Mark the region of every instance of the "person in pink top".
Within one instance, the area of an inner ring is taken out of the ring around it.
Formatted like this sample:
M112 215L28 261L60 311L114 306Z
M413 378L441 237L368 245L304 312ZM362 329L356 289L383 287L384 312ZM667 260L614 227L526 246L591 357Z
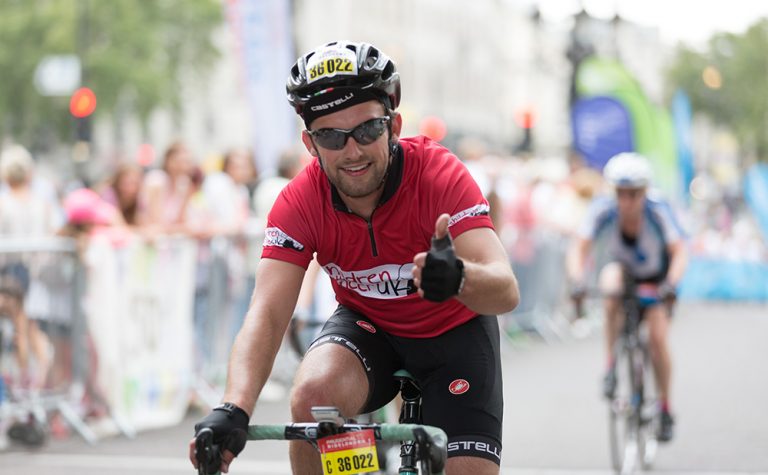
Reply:
M336 406L348 417L380 408L395 396L394 370L408 369L422 389L424 423L443 428L449 437L447 474L499 474L503 409L499 333L496 314L514 309L519 299L515 277L489 217L489 205L471 175L455 155L428 137L401 138L402 118L396 111L400 100L400 80L393 60L371 44L333 41L301 56L291 70L287 85L288 100L305 123L302 142L315 159L282 190L269 214L252 303L232 349L223 403L196 425L196 430L209 427L223 450L221 470L225 471L244 445L244 433L257 398L268 377L283 334L292 315L307 266L314 255L322 269L330 276L339 306L304 357L296 375L290 403L293 421L311 421L310 407L319 405ZM294 474L322 473L316 450L307 443L291 442L290 456ZM194 440L189 444L190 459L195 466Z
M171 144L166 151L161 169L152 170L146 174L143 186L143 198L146 204L146 211L145 224L160 232L167 233L178 233L186 231L185 222L185 214L187 205L195 190L192 180L193 162L190 151L183 142L178 141Z

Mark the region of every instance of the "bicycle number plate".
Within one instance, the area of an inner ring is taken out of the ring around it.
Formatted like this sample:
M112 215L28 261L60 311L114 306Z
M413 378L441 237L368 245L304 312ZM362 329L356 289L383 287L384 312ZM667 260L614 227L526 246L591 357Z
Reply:
M341 475L374 472L379 470L378 458L373 430L369 429L360 431L349 432L323 438L318 440L318 445L320 452L324 475Z

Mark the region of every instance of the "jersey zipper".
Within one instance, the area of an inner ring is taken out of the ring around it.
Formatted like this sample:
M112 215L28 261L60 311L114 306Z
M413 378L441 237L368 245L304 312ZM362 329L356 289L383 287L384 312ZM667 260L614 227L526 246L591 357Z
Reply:
M373 257L377 257L378 255L377 247L375 239L373 227L372 222L372 215L371 218L366 220L367 225L370 239Z

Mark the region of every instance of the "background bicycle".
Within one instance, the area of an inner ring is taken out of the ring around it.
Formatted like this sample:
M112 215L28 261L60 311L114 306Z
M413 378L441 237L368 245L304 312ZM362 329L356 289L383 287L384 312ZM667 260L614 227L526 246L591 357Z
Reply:
M637 284L628 271L623 270L623 293L621 297L621 306L624 318L623 326L614 346L614 362L608 377L613 387L603 387L608 399L610 452L613 469L618 473L625 474L633 473L639 468L646 469L650 468L656 456L658 423L660 416L654 376L647 339L647 331L642 324L644 307L649 301L657 301L658 295L654 286Z

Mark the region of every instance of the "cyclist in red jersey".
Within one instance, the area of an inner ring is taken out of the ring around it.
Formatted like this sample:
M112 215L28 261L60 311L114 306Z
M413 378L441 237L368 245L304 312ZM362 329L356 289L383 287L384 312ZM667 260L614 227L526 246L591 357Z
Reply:
M400 138L402 118L395 110L400 102L400 79L393 62L377 48L367 43L330 42L300 57L291 70L287 85L288 100L307 125L301 140L316 159L285 187L269 214L262 257L257 269L255 290L248 314L232 348L224 402L196 425L196 430L207 426L214 430L214 441L224 447L222 472L243 448L248 421L267 378L296 303L305 270L314 255L331 278L339 306L305 356L297 372L291 396L293 421L311 421L310 407L322 405L337 406L346 417L371 411L388 403L398 390L391 374L402 367L412 374L422 388L424 423L443 428L449 436L447 474L499 474L503 404L497 314L512 310L519 301L517 282L488 215L490 206L462 163L448 150L426 137ZM291 442L290 454L294 474L321 473L318 455L309 443ZM190 458L195 466L194 439L190 444Z

